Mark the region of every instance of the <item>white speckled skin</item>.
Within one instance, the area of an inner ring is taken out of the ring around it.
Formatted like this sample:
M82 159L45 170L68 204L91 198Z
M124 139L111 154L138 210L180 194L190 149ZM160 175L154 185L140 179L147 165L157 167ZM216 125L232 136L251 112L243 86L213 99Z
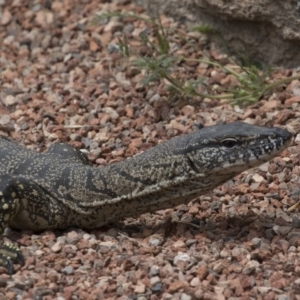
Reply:
M62 229L73 226L90 229L130 216L134 216L187 203L193 199L209 191L245 170L260 164L274 157L289 145L292 135L287 131L277 128L260 127L238 122L225 125L217 125L204 128L196 132L178 137L154 147L136 156L119 163L100 168L90 166L85 156L67 144L53 144L45 154L28 150L0 137L0 237L7 226L19 229L30 229L38 232L47 229ZM9 273L13 272L13 261L23 262L22 255L16 246L2 245L0 249L0 265L7 267Z
M45 153L38 153L23 148L5 139L0 139L0 189L2 196L0 203L0 233L7 226L20 229L30 229L36 231L58 228L62 229L73 226L89 229L99 227L110 222L129 216L136 216L143 213L176 206L189 201L209 191L245 170L260 164L274 157L287 147L292 135L287 131L277 128L259 127L239 122L223 125L217 125L204 128L196 132L178 137L161 144L125 161L105 167L97 168L88 165L86 159L80 152L65 144L55 144Z

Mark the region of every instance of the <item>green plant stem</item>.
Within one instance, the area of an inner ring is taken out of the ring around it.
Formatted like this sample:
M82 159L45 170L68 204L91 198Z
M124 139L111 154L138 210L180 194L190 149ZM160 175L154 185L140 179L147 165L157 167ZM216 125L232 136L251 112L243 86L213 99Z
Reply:
M290 82L290 81L300 79L300 75L298 75L296 76L290 77L279 80L274 82L269 85L263 90L262 95L268 91L282 84Z
M164 72L159 74L163 75L161 76L163 77L173 85L175 89L176 89L179 91L184 93L185 91L184 87L173 78ZM234 95L232 94L218 95L204 94L196 92L195 95L196 95L203 98L219 99L230 98Z
M212 65L218 67L222 68L223 69L229 73L230 73L236 77L239 78L243 77L238 73L233 70L223 66L220 64L216 62L210 61L199 59L190 59L182 57L182 59L187 60L185 61L196 62L200 62Z

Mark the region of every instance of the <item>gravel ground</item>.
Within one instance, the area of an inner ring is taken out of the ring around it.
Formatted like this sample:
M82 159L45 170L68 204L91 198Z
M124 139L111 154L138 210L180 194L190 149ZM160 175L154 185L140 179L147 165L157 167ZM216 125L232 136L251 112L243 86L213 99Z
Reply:
M15 266L17 273L11 276L0 268L0 299L152 299L219 299L281 299L300 299L300 221L298 208L289 213L288 208L297 202L300 191L300 149L298 145L300 137L296 136L295 143L274 160L255 169L244 173L209 194L177 208L144 215L137 219L128 219L123 222L88 232L75 228L64 231L35 233L27 231L18 232L7 229L6 237L19 245L26 259L25 267ZM278 89L251 107L241 108L224 101L206 99L197 102L181 101L174 102L168 98L165 82L145 87L141 84L145 74L121 58L117 48L118 38L125 32L136 47L140 46L138 37L141 31L150 29L141 20L112 18L94 25L90 25L97 11L132 11L141 15L142 9L125 0L114 1L80 0L53 1L33 0L0 0L0 84L0 133L29 148L42 152L54 141L65 141L78 148L85 149L91 161L99 166L124 159L174 136L195 130L195 124L211 125L216 123L242 120L256 125L281 126L295 133L299 132L300 108L300 82L295 80ZM171 45L174 53L196 58L208 57L226 64L227 56L207 46L205 38L188 30L167 17L161 16L164 26L172 28L186 38L170 37ZM178 67L174 72L181 78L206 77L209 85L215 92L234 84L233 77L205 64L193 64ZM274 78L284 78L297 74L297 70L280 70L273 74Z

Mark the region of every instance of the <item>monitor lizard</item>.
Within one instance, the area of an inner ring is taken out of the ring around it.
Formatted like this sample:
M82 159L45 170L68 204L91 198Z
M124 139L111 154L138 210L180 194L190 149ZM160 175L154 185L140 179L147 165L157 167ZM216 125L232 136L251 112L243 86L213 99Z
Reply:
M114 221L176 206L187 203L199 196L206 193L247 169L254 167L273 158L290 144L292 133L279 128L260 127L241 122L209 126L189 134L185 134L158 145L144 152L121 162L98 168L89 165L88 160L82 153L67 144L59 143L51 145L46 153L40 153L26 149L4 138L0 138L0 237L7 226L16 229L29 229L37 232L49 229L64 229L75 226L85 229L97 228ZM11 244L3 243L0 247L0 265L5 266L9 273L13 273L13 262L22 263L23 257L19 249Z

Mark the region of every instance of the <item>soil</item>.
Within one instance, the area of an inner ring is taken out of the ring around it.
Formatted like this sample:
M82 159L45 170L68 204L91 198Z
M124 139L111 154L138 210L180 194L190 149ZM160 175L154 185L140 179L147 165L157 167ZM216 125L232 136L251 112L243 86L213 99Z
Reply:
M179 207L141 216L87 232L79 228L71 228L65 231L48 231L40 233L6 230L5 238L19 245L25 259L25 266L15 265L16 273L10 276L4 268L0 268L0 299L121 299L178 299L182 300L203 299L300 299L300 216L298 208L287 210L298 201L300 177L299 159L300 81L294 80L277 88L251 106L240 107L225 99L218 100L171 97L165 81L143 85L144 73L120 55L119 39L124 33L135 47L142 49L140 33L147 32L151 37L154 31L141 19L112 17L93 23L96 12L113 11L133 12L143 16L143 9L126 0L110 1L85 0L49 1L0 1L0 84L0 134L30 149L45 151L54 141L66 142L79 149L84 149L92 163L101 167L124 159L176 136L196 130L202 123L206 126L238 120L262 126L280 126L295 133L294 143L278 157L252 170L245 172L206 195ZM205 37L190 31L170 18L161 15L162 25L175 31L168 38L174 54L194 58L209 58L227 66L233 63L226 55L206 44ZM209 90L219 95L236 83L233 76L213 66L202 63L181 64L177 63L173 75L183 80L204 77ZM298 69L281 69L272 72L269 81L299 75Z

